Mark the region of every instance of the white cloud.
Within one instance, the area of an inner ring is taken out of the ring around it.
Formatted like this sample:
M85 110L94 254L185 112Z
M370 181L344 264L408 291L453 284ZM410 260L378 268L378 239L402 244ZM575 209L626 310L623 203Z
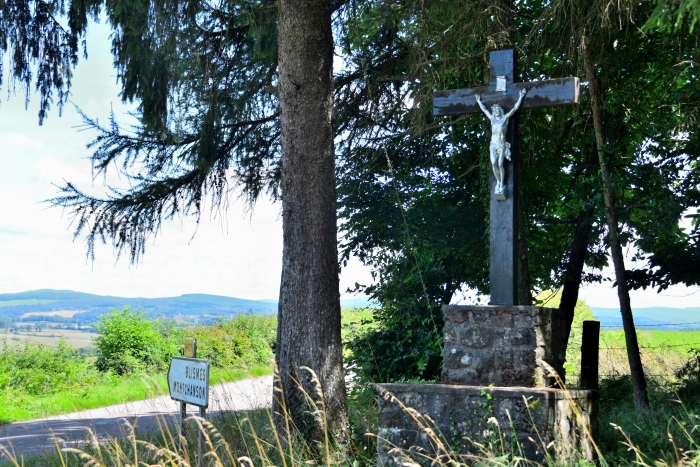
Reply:
M44 183L58 185L62 185L67 181L80 185L91 186L93 182L91 172L84 169L89 167L88 163L79 165L75 164L70 165L59 161L51 156L43 156L34 164L33 168L42 178Z
M260 299L277 297L281 272L281 223L277 219L277 208L268 203L260 205L253 217L253 222L234 220L227 233L222 233L222 226L214 222L203 221L192 238L195 227L192 221L167 223L163 233L148 245L143 262L132 266L126 257L116 261L112 247L100 245L97 249L97 260L93 263L86 260L84 240L80 239L73 242L65 220L57 222L55 212L49 210L53 235L47 233L25 236L10 235L0 230L0 256L3 267L0 267L0 293L42 288L70 289L102 294L153 297L179 295L183 293L207 293Z
M680 285L670 287L666 290L659 293L655 290L650 288L635 290L630 290L630 300L632 308L662 307L685 308L698 306L700 302L700 288L696 287L688 287ZM612 281L600 284L589 284L581 287L579 298L584 300L589 306L611 308L615 308L619 307L619 300L617 294L617 288L612 286Z
M7 151L8 153L13 149L7 146L15 146L16 148L33 149L40 149L42 146L40 141L33 139L28 136L24 134L10 133L0 133L0 141L4 147L3 151Z

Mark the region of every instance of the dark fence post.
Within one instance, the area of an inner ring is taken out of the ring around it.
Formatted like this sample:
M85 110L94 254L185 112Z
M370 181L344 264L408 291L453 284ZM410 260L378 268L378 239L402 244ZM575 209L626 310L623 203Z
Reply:
M581 370L580 374L581 382L582 389L597 390L599 387L598 383L599 359L599 345L600 321L583 321L581 353Z

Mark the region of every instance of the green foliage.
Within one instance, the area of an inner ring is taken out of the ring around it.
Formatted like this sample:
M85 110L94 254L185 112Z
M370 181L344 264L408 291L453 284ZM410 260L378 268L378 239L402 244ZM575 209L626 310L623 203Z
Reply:
M276 318L271 315L266 316L241 314L231 319L222 319L210 326L194 326L183 330L176 327L174 321L164 319L148 320L145 312L127 307L101 316L97 328L100 335L96 340L97 354L96 367L102 371L112 371L118 375L139 372L147 369L162 372L166 370L173 355L179 354L183 337L197 338L197 357L209 359L212 365L219 368L245 368L250 365L268 365L273 358L272 349L274 344L276 331Z
M361 334L355 339L345 344L350 350L349 365L362 381L389 382L416 380L433 380L440 375L442 356L442 337L433 331L440 325L434 322L440 320L434 310L416 307L408 320L394 309L394 319L390 316L388 310L384 309L376 315L378 320L384 320L382 328Z
M163 220L178 215L199 217L205 199L212 203L212 209L227 208L231 187L237 187L252 204L265 189L275 193L279 179L279 116L276 89L277 82L276 3L272 0L227 0L213 8L208 2L166 0L135 2L105 2L107 16L114 29L112 49L116 71L122 86L122 99L139 101L139 125L125 130L113 115L109 126L104 126L84 115L85 125L97 131L91 162L96 173L105 174L116 167L134 182L127 191L112 190L102 197L89 196L70 183L61 188L62 195L52 200L52 204L67 207L76 219L76 234L85 233L89 239L88 250L93 255L96 240L111 240L118 253L127 252L131 261L137 261L145 251L146 240L160 230Z
M685 400L689 398L696 397L700 394L700 349L695 348L690 351L692 357L677 371L675 376L679 379L678 390L678 395Z
M99 13L99 4L90 0L77 2L72 5L60 0L38 0L34 1L18 0L0 1L0 87L4 78L8 78L10 94L15 91L17 83L24 91L24 101L28 103L33 83L40 94L39 125L43 123L52 104L56 104L60 111L69 98L73 68L77 65L80 40L85 36L88 17L96 18ZM8 76L4 76L3 61L8 48L10 53ZM57 20L61 16L68 16L68 27Z
M700 17L700 1L696 0L656 0L656 7L642 29L647 32L651 32L657 30L664 32L675 32L681 30L687 26L692 33Z
M431 380L440 376L442 358L442 330L443 323L441 305L445 293L444 282L435 276L445 276L444 271L439 265L421 264L424 268L419 267L411 268L414 258L404 258L409 267L401 263L387 263L388 268L377 286L372 288L372 297L384 306L373 310L373 320L377 325L356 331L344 344L350 350L347 363L361 380L377 382L402 381L419 379Z
M625 440L617 426L625 432L636 446L641 446L641 453L645 459L675 459L674 448L669 442L671 435L676 446L683 451L697 450L700 446L697 439L697 431L700 427L700 393L691 391L685 384L678 386L659 379L649 379L648 391L651 408L647 411L636 410L633 403L632 384L629 375L612 378L602 379L600 387L599 433L598 443L610 465L635 465L635 452L622 444ZM685 398L679 399L678 390L684 394ZM694 464L677 464L681 465L696 465Z
M97 356L96 367L101 371L111 371L118 375L140 372L150 368L161 372L166 368L172 356L178 354L178 346L176 342L178 334L172 325L146 319L146 313L140 310L133 311L127 306L120 310L113 310L109 313L101 316L96 328L100 334L95 342L97 349Z
M148 320L143 312L131 310L127 308L104 315L98 327L102 333L97 339L98 357L93 357L69 347L62 341L57 349L29 342L21 346L11 346L5 342L0 349L0 387L4 388L4 405L0 407L0 424L105 406L167 393L166 371L171 357L180 353L183 336L198 338L198 356L211 359L213 367L211 385L248 377L270 374L272 367L271 345L274 340L276 329L275 316L242 315L230 320L223 320L211 326L196 326L183 330L177 327L173 321L164 319Z
M197 338L197 357L209 359L212 365L223 368L236 367L245 367L249 365L270 364L273 358L272 348L275 344L277 320L274 315L261 316L241 314L232 319L222 320L211 326L198 326L186 329L182 333L183 337Z
M374 320L374 310L371 308L356 308L352 309L341 309L341 335L344 346L344 357L348 357L350 353L349 349L345 344L354 340L366 332L377 328L377 324Z
M566 358L564 366L567 386L572 387L576 387L579 383L578 379L580 371L581 348L583 321L596 321L596 319L589 306L582 300L578 300L574 310L574 315L567 344ZM543 291L534 299L538 305L557 309L560 305L561 295L561 291L552 292L550 291Z
M100 375L87 361L85 355L68 346L61 340L57 348L48 347L30 342L26 342L21 346L9 346L5 340L0 353L0 386L11 393L26 393L34 396L51 394L71 389L90 386L100 379Z

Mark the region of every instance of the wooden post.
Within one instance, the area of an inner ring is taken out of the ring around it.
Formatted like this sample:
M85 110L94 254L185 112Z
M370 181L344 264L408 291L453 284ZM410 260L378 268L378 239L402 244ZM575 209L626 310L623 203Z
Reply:
M198 467L203 467L203 456L204 436L203 431L205 428L203 422L206 418L206 409L203 407L199 407L199 416L202 420L199 422L202 423L201 428L198 435Z
M184 458L183 439L185 435L185 430L186 408L187 404L181 401L180 408L180 439L179 452L180 456ZM183 354L186 357L196 358L197 352L197 340L192 338L187 338L184 343ZM201 455L202 435L200 430L198 438L198 456L199 454L198 466L201 467ZM200 408L200 417L204 418L204 409Z
M581 369L580 376L581 386L583 389L596 390L599 388L598 383L599 356L599 345L600 325L600 321L584 321L583 323L581 353Z
M185 430L186 408L186 403L182 402L180 404L180 426L179 449L179 453L182 458L184 458L184 452L183 439L185 435Z

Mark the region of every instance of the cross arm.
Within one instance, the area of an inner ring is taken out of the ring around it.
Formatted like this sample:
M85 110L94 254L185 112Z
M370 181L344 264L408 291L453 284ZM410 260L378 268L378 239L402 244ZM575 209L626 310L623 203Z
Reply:
M550 80L514 83L509 83L507 92L496 92L493 85L473 88L444 91L435 91L433 95L434 99L433 115L438 116L444 116L477 113L482 113L475 99L475 95L479 94L483 103L487 108L497 103L507 111L515 105L521 89L525 89L527 93L520 108L536 108L579 103L580 94L579 89L579 78L567 78Z

